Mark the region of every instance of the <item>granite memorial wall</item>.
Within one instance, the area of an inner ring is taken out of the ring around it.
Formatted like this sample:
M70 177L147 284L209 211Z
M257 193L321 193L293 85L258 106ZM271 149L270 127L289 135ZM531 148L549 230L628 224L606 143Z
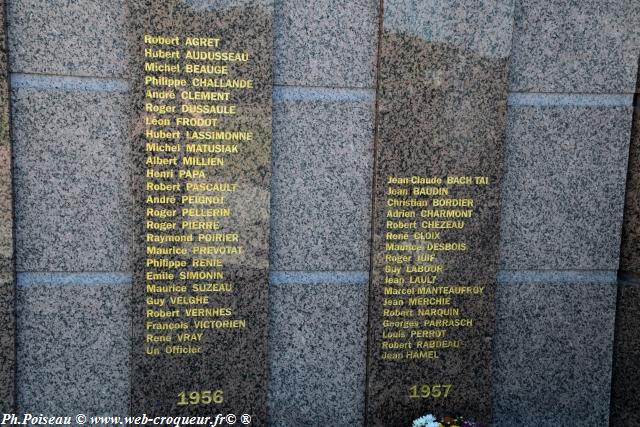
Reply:
M540 419L573 426L632 426L638 423L633 391L637 389L636 206L637 155L633 100L640 47L640 3L624 0L604 4L530 1L459 2L351 1L156 0L63 1L10 0L6 5L9 96L2 96L6 129L2 134L2 256L0 400L4 410L55 415L104 414L210 415L232 413L255 425L410 425L414 419L496 426L539 426Z

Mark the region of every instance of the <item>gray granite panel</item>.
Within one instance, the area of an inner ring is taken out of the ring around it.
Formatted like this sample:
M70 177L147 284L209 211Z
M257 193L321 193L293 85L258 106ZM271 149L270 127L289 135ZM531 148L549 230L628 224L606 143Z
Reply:
M344 285L303 285L287 284L270 287L269 352L269 425L281 427L318 426L329 426L342 427L363 425L365 372L366 316L366 284Z
M6 269L12 264L14 255L13 228L13 214L12 173L12 156L8 133L4 141L0 141L0 274L5 273L11 273L12 270ZM3 125L9 126L7 121ZM0 98L0 102L4 101Z
M366 270L369 264L370 208L371 177L373 141L373 101L315 101L311 100L275 101L273 127L274 132L273 159L271 238L270 253L272 270Z
M616 320L616 329L611 401L611 426L620 427L635 427L640 425L640 379L640 336L638 332L640 328L640 283L636 277L634 285L628 286L620 286L618 292L618 300Z
M13 91L13 136L15 157L17 266L19 271L128 271L130 260L130 168L129 149L126 143L126 95L117 93L64 91L60 90L45 91L25 88Z
M578 284L558 283L540 284L509 283L498 286L497 296L497 319L494 354L494 426L538 427L547 422L557 425L595 427L608 425L610 385L616 296L616 287L612 284Z
M373 87L375 83L375 71L378 25L378 0L352 0L347 2L336 0L324 0L309 2L302 2L298 0L277 0L275 4L274 37L274 76L276 84L289 85L332 87Z
M13 230L13 205L12 182L12 157L11 148L8 131L5 136L0 135L0 274L12 272L6 268L13 262L14 253ZM0 106L3 102L8 108L8 103L6 99L2 99L2 95L0 93ZM8 121L4 120L0 126L8 126Z
M636 107L634 111L634 117L627 172L625 200L624 220L622 234L622 241L620 259L620 270L634 272L640 275L640 108Z
M10 66L11 72L109 77L124 76L126 69L126 55L125 0L109 0L108 4L101 0L8 0Z
M501 268L513 270L523 269L592 270L617 269L624 198L624 179L626 170L630 130L631 107L555 107L511 106L509 112L503 193L501 235Z
M640 21L640 3L632 0L619 0L604 2L596 0L576 1L552 0L516 0L516 25L513 43L513 58L511 68L511 90L525 92L611 93L632 93L635 89L637 61L640 50L640 33L637 28Z
M17 384L18 390L18 410L22 413L73 416L79 413L90 415L125 415L128 407L130 322L128 318L130 286L93 285L47 286L35 285L19 288L17 301L18 323L17 351L18 355Z

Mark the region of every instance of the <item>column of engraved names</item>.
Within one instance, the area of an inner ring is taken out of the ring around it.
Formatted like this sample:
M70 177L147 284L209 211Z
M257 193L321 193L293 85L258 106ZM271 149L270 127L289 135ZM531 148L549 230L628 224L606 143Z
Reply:
M470 299L484 296L485 286L481 284L461 284L457 282L456 270L464 264L464 260L473 249L465 237L465 229L473 220L477 206L473 196L475 190L487 186L489 178L464 176L428 177L415 176L411 177L388 177L386 191L386 212L383 259L382 338L380 351L381 359L392 361L423 360L436 360L446 357L447 352L464 350L464 331L474 329L475 319L464 310Z
M145 226L146 256L144 273L146 290L145 353L151 357L162 354L184 355L201 354L208 349L202 344L213 331L247 328L247 320L237 316L227 299L233 299L234 285L225 270L244 254L243 235L235 228L233 200L241 186L228 171L242 156L244 146L253 140L253 131L237 123L240 112L233 95L253 89L253 80L231 74L250 60L248 53L224 50L224 40L214 37L180 37L161 35L144 35L145 130L146 174L145 190L146 216Z

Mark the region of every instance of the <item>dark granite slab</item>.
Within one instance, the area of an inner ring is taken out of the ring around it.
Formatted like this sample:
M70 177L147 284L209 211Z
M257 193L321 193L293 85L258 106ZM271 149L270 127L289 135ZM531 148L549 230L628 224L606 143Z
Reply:
M380 55L374 188L372 268L369 303L369 324L367 426L410 426L413 419L430 414L441 420L447 416L488 424L491 410L491 362L500 211L499 199L506 117L507 76L511 35L512 2L502 1L487 5L463 1L440 9L429 4L385 2ZM418 183L411 177L420 177L425 181ZM447 294L447 290L467 292ZM448 177L466 177L454 181Z
M0 410L4 413L14 411L15 399L15 331L14 305L15 295L14 284L12 280L0 280L0 323L3 327L0 331Z
M639 69L634 104L634 111L627 171L624 218L622 230L622 240L620 252L619 281L616 316L611 399L610 425L618 427L632 427L640 425L640 401L638 397L640 390L640 322L640 71Z
M622 242L620 252L620 270L640 274L640 109L637 105L634 111L634 116L629 153L627 172L624 216L622 234Z
M638 397L640 393L640 336L638 332L640 328L640 278L636 276L630 277L626 281L620 284L618 291L618 299L615 328L615 336L611 401L610 425L618 427L634 427L640 425L640 401Z
M640 316L640 164L640 96L640 70L634 103L634 114L627 172L624 216L620 260L616 318L611 399L610 425L618 427L631 427L640 425L640 401L637 397L640 392Z
M251 415L253 425L266 425L266 341L270 175L272 67L272 4L268 1L154 1L130 0L129 7L132 95L131 137L136 176L134 217L138 220L132 306L133 320L131 413L187 415L235 414L239 423L243 414Z
M11 142L9 132L9 106L10 100L8 87L5 13L5 2L0 3L0 326L0 412L13 412L15 403L15 296L14 263L13 223Z

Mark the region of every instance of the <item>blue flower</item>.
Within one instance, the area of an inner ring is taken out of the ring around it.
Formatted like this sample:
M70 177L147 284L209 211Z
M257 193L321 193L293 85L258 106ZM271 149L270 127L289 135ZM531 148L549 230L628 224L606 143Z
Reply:
M433 415L429 414L424 416L423 416L415 420L414 421L412 427L438 427L437 421L435 417Z

